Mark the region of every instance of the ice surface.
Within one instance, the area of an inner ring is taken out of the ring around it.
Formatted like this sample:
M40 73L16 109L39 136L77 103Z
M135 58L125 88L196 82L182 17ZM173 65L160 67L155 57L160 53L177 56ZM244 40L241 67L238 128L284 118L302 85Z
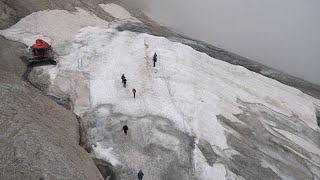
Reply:
M294 143L298 145L306 150L315 154L316 154L320 155L320 148L315 145L307 140L304 139L298 136L284 130L279 129L275 128L272 128L283 135Z
M29 46L33 45L38 37L48 42L54 47L54 51L59 54L64 54L69 53L70 47L71 42L74 40L75 36L81 28L89 26L93 26L108 27L109 23L99 18L95 15L87 12L80 8L77 8L77 12L69 12L65 10L46 10L33 13L22 19L16 24L10 28L6 30L1 30L0 34L12 40L18 41L24 43Z
M297 152L291 148L287 146L284 146L293 152L297 154L301 157L307 161L308 161L314 165L318 167L320 167L320 165L317 163L311 160L298 152Z
M106 148L104 147L99 143L98 142L96 147L93 146L94 151L97 158L103 159L109 162L114 166L116 166L120 163L117 158L115 154L112 152L113 148Z
M226 169L223 164L214 164L212 167L207 164L204 157L201 152L198 148L195 148L194 153L194 157L196 173L196 179L209 180L217 180L226 179Z

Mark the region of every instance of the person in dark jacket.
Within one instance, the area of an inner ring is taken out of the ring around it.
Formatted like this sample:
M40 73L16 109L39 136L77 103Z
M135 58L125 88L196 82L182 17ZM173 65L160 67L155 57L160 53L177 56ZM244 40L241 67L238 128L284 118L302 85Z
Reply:
M157 54L155 53L153 57L154 66L155 68L155 64L157 60Z
M126 88L126 83L127 81L125 77L123 80L123 87Z
M125 78L124 74L122 74L121 78L122 80L122 84Z
M134 97L135 99L136 90L134 87L132 90Z
M137 175L139 180L143 180L142 179L144 175L144 174L141 169Z
M128 127L127 125L124 125L123 128L122 128L125 134L126 135L127 135Z

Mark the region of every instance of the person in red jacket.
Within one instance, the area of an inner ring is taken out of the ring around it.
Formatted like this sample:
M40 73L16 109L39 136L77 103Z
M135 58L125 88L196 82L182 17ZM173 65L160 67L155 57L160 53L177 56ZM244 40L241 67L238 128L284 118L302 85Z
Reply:
M134 97L135 99L136 90L134 87L132 90Z

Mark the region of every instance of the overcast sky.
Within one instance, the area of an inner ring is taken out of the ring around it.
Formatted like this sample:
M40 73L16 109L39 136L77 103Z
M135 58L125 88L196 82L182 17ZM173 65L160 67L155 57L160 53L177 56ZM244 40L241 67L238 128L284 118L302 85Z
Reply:
M316 83L320 85L320 0L141 0L145 6L145 10L164 23L174 29L192 37L208 42L213 45L220 47L251 59L284 71L288 73Z

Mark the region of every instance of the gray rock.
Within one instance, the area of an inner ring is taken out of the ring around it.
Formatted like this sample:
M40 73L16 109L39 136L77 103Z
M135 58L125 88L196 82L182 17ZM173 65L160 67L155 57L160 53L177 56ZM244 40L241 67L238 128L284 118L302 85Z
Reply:
M42 91L47 91L49 87L50 83L49 75L42 72L44 70L40 68L39 68L31 71L27 78L27 79L32 85L36 87Z
M79 146L79 125L77 119L72 113L49 98L40 91L29 84L30 83L23 82L19 76L25 67L17 65L22 61L19 58L19 53L10 54L11 61L5 61L6 54L0 53L0 84L0 158L0 179L12 180L25 179L63 179L67 180L90 179L104 179L87 152ZM4 43L11 44L11 48L7 49L14 49L20 46L20 43L9 42L2 38L0 44Z
M0 60L1 65L0 67L0 71L4 71L9 72L18 76L22 76L26 70L26 58L24 58L24 54L26 47L24 44L10 41L6 39L2 36L0 36ZM0 3L0 8L1 6L1 1Z

